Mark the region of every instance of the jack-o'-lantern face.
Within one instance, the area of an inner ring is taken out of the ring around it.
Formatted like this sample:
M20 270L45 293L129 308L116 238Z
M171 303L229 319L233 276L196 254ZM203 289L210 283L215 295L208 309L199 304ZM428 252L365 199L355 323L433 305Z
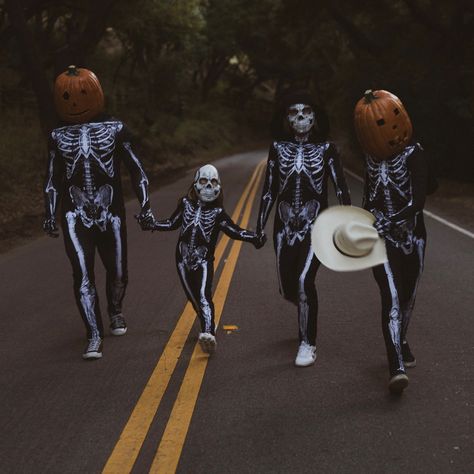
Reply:
M84 68L77 68L74 66L69 66L67 71L59 75L56 79L54 87L54 98L56 109L58 114L64 121L72 123L82 123L88 121L103 111L104 105L104 95L99 80L93 72Z
M354 115L354 122L357 135L360 143L364 151L377 161L385 160L402 152L404 148L408 145L412 137L412 126L411 121L402 103L399 98L387 91L381 90L373 91L368 89L365 93L363 98L359 100L355 108Z

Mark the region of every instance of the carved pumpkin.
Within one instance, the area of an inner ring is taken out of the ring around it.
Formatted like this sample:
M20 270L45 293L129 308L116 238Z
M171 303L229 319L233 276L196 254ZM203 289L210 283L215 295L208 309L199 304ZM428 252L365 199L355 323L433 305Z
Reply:
M402 103L399 98L387 91L383 90L372 91L368 89L364 94L363 98L359 100L355 107L354 118L355 127L358 139L364 151L376 160L380 161L385 160L400 153L408 144L412 137L412 126L411 121Z
M67 122L74 123L82 123L88 121L103 111L104 105L104 95L99 80L93 72L84 68L77 68L71 65L68 69L57 77L54 86L54 99L57 112L60 117Z

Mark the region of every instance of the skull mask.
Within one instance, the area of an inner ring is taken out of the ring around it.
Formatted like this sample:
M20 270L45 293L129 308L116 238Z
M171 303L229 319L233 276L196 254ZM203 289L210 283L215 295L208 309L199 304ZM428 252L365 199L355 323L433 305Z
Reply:
M293 130L299 135L307 134L313 126L315 121L314 112L311 106L306 104L299 103L297 104L293 104L288 107L288 113L287 118L290 125Z
M217 169L211 165L206 165L197 170L194 180L194 188L200 200L204 202L212 202L218 197L221 191L221 183Z

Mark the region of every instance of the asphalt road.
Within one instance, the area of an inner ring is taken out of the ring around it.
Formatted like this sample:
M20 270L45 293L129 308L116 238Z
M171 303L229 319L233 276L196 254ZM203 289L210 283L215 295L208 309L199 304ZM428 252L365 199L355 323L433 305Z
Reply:
M143 427L144 440L135 451L132 473L149 472L168 423L172 449L178 454L178 473L425 473L474 472L474 294L473 290L474 240L427 217L428 241L426 264L408 337L419 365L409 372L410 385L401 398L389 396L385 355L380 323L379 295L370 271L340 274L321 268L317 280L320 304L318 358L314 367L296 370L293 363L297 348L296 310L280 298L277 287L273 249L270 242L258 252L249 244L243 244L226 295L218 336L218 350L211 359L193 355L198 329L196 323L185 343L156 413L150 411L150 427ZM123 337L106 336L103 360L83 362L84 330L73 299L71 272L61 240L43 238L0 257L0 387L0 473L97 473L103 470L121 438L127 441L124 430L146 387L155 390L149 380L162 357L186 302L173 262L177 233L142 233L134 223L135 201L128 204L130 282L124 308L130 331ZM263 151L225 158L216 162L224 184L226 209L231 215L257 164L265 157ZM193 174L189 174L152 194L154 213L164 217L173 211L178 198L187 190ZM178 400L192 408L189 429L181 416L177 418L186 435L182 446L170 421ZM225 266L233 259L229 244L214 281L225 287ZM180 390L189 376L200 391L195 405L188 403L188 392ZM354 204L361 203L361 184L348 176ZM97 259L98 285L105 310L104 274ZM253 205L249 227L254 227L258 202ZM237 325L238 331L223 331L223 325ZM124 464L114 472L130 472Z

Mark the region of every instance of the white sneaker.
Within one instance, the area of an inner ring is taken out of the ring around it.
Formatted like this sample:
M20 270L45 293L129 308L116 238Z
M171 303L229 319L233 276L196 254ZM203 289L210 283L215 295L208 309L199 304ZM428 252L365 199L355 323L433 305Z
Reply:
M315 363L316 357L316 346L313 346L305 342L301 342L298 351L295 361L295 365L299 367L304 367L309 366Z
M216 337L210 333L201 333L199 334L199 338L198 340L200 345L203 352L211 354L215 351L217 343L216 341Z

